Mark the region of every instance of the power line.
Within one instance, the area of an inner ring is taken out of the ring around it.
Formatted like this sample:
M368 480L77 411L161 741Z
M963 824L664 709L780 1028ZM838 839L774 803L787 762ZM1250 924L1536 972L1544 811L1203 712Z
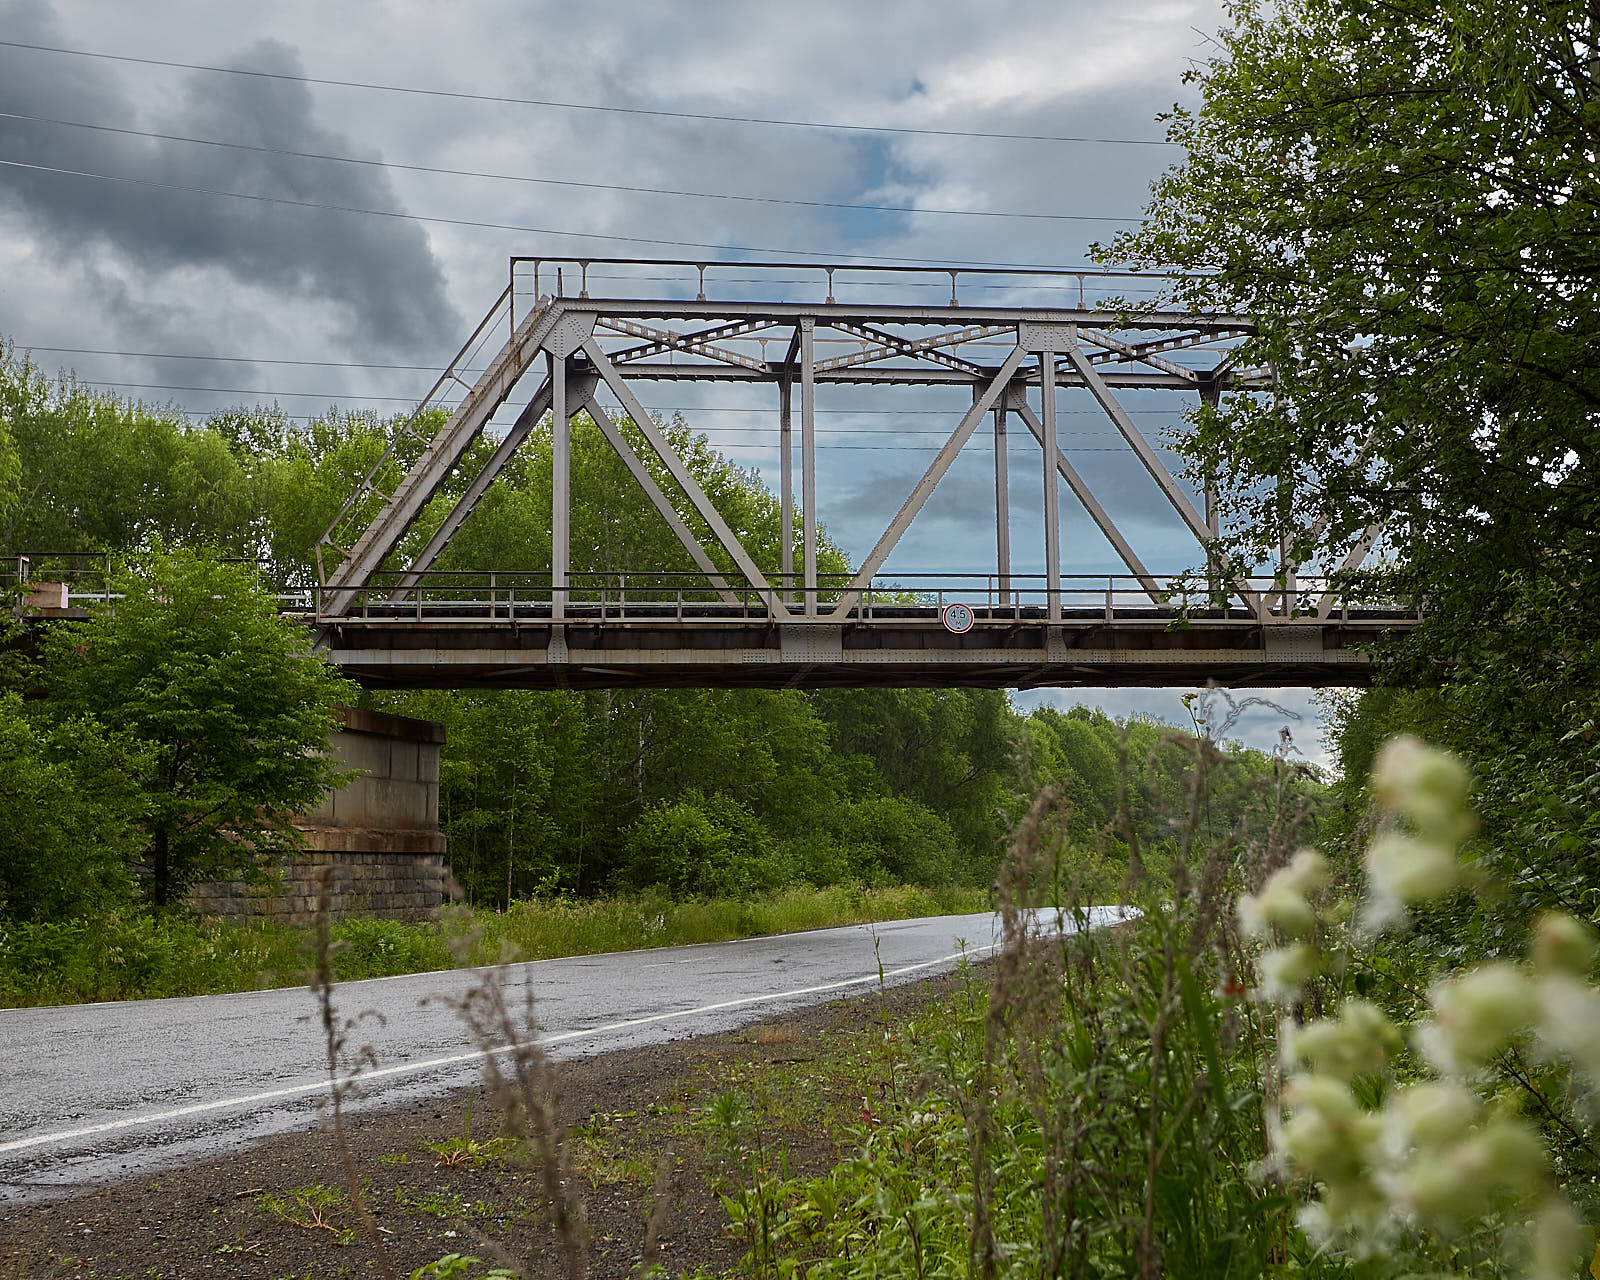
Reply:
M1140 219L1121 216L956 209L887 205L690 191L678 189L535 177L403 163L200 138L0 111L0 118L18 120L144 138L392 170L570 188L823 209L887 213L910 213L949 216L1042 220L1137 223Z
M440 370L434 365L380 364L343 361L323 361L292 359L271 359L252 356L229 356L193 353L145 352L105 349L69 348L29 345L24 348L31 352L47 352L55 354L94 355L141 359L169 359L344 369L364 369L425 372L437 374ZM112 383L86 383L86 385L121 385Z
M187 353L132 351L107 349L70 348L23 344L23 349L28 352L45 352L56 354L106 356L133 359L166 359L187 361L233 363L354 370L421 372L437 375L440 371L439 365L388 364L347 361L322 361L298 359L279 359L251 356L231 356L203 353ZM117 386L127 384L79 379L85 385ZM465 374L482 374L481 367L458 367L458 372ZM831 341L853 345L855 340L817 339L819 346ZM1197 347L1190 350L1204 350L1209 348Z
M836 261L846 259L925 266L990 267L1021 272L1059 270L1064 268L980 260L937 259L761 247L582 232L473 220L429 216L391 210L378 210L215 189L119 175L112 175L0 158L0 166L24 170L138 185L152 188L357 215L381 217L423 223L509 231L610 242L712 250L722 252L770 254Z
M419 397L371 393L304 391L197 386L184 384L154 384L104 380L74 379L76 385L112 389L139 390L158 390L280 398L303 398L337 400L380 401L416 404ZM960 417L947 409L883 409L838 408L816 410L819 416L855 417L860 416L925 416ZM654 412L776 415L776 408L752 406L655 405ZM1103 411L1096 409L1073 410L1057 409L1057 416L1086 416L1103 417ZM1131 416L1172 416L1173 410L1128 410ZM451 410L454 406L440 404L438 408Z
M459 100L674 119L695 120L843 132L1043 142L1167 147L1180 145L1164 140L1068 135L1032 134L855 124L693 112L481 94L378 83L321 78L293 74L156 59L12 41L0 40L0 46L48 53L144 65L289 82Z

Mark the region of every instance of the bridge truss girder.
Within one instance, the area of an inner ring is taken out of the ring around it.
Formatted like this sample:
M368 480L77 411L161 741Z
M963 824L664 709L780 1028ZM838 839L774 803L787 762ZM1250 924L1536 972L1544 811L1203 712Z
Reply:
M1012 585L1006 424L1014 415L1040 445L1044 536L1044 622L1063 621L1057 491L1062 480L1123 562L1151 605L1161 605L1166 590L1058 446L1056 400L1064 389L1086 389L1195 540L1198 559L1206 559L1219 529L1208 485L1198 510L1123 406L1118 393L1153 390L1213 399L1225 388L1264 388L1269 374L1234 368L1236 342L1253 331L1247 317L1101 308L973 305L918 306L833 300L831 271L828 301L820 304L723 297L656 298L541 296L469 387L470 354L516 302L509 287L330 528L319 547L318 619L328 627L353 618L377 598L391 606L417 596L439 555L544 416L552 421L552 523L548 615L559 648L571 592L569 431L578 412L592 418L723 605L746 604L753 589L768 623L780 627L836 626L860 615L874 578L986 418L995 429L996 574L1004 595ZM967 386L973 399L851 579L826 590L818 580L815 418L819 388L838 385ZM770 385L780 454L781 564L764 568L755 562L658 427L639 387L681 381ZM539 377L537 388L431 539L406 561L397 558L408 531L523 381ZM1291 621L1294 567L1285 565L1272 583L1214 580L1211 601L1262 623ZM613 396L743 581L728 578L654 479L651 464L614 425L596 398L602 387ZM420 439L416 423L453 385L466 390L440 430ZM1292 616L1327 622L1339 603L1328 590ZM379 489L379 478L420 442L420 451L390 491ZM800 455L800 570L795 569L795 447ZM1346 564L1358 564L1370 537Z

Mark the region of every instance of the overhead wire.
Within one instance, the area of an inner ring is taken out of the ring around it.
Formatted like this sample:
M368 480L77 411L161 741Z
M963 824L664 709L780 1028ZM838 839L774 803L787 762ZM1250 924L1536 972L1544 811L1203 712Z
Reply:
M418 397L372 393L334 392L212 387L177 384L155 384L105 380L78 379L77 385L107 389L179 391L183 392L282 398L304 398L329 400L378 401L417 404ZM816 415L846 418L865 416L951 416L951 411L942 409L867 409L847 407L815 410ZM655 405L655 412L775 415L776 408L754 406ZM1057 409L1057 416L1103 416L1103 410ZM1129 410L1130 414L1142 416L1170 416L1170 410ZM914 432L900 434L949 434L945 432ZM455 406L443 404L436 406L442 410L452 410ZM737 430L741 428L717 428L721 430Z
M679 189L539 177L440 167L193 137L2 111L0 119L12 119L135 137L399 171L569 188L834 210L1056 221L1139 222L1137 218L1108 215L938 208L913 205L891 205L762 196L737 193L692 191Z
M487 94L308 76L298 74L168 60L0 39L0 46L53 54L278 81L507 105L519 105L579 111L839 132L1063 143L1168 147L1180 145L1167 140L1075 135L1037 134L800 120L577 102Z
M943 259L767 247L576 231L469 219L439 217L394 210L382 210L232 191L13 160L0 158L0 166L103 181L128 183L145 187L355 215L380 217L429 224L500 230L594 241L712 250L719 252L781 255L787 257L805 257L831 261L854 260L938 267L986 267L1025 272L1032 270L1059 270L1063 268L985 260Z

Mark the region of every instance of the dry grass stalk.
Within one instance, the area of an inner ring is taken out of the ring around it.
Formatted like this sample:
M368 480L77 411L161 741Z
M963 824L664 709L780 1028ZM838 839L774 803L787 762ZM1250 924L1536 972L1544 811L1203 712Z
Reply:
M663 1235L672 1198L674 1175L675 1152L670 1148L663 1151L657 1170L651 1213L647 1222L645 1238L635 1273L636 1280L643 1280L659 1262L664 1243Z
M364 1192L344 1126L343 1098L353 1088L356 1072L375 1061L370 1044L360 1048L350 1077L341 1078L340 1067L350 1033L358 1024L358 1020L339 1021L333 999L331 917L332 866L319 869L316 914L316 969L311 988L317 1000L324 1036L329 1082L331 1121L339 1163L357 1219L374 1250L381 1275L387 1280L395 1278L383 1239L367 1207Z
M970 1090L952 1093L966 1120L974 1179L968 1274L989 1280L1001 1269L1002 1250L996 1239L1000 1168L1017 1155L1016 1140L999 1120L1003 1107L1025 1107L1039 1148L1039 1274L1077 1277L1094 1270L1095 1230L1111 1206L1125 1230L1130 1270L1142 1277L1160 1276L1166 1268L1157 1185L1179 1154L1173 1140L1210 1101L1211 1081L1190 1066L1195 1052L1180 975L1199 973L1214 949L1227 987L1243 954L1230 904L1246 868L1287 860L1303 827L1308 808L1293 792L1294 772L1285 762L1253 808L1271 821L1216 824L1212 795L1230 760L1207 738L1175 734L1158 743L1147 760L1133 761L1125 737L1119 755L1116 811L1098 836L1098 858L1071 845L1066 811L1055 788L1041 793L1018 828L996 887L1004 942L995 964L979 1068ZM1183 756L1184 806L1173 840L1147 850L1135 813L1174 751ZM1142 912L1139 924L1089 933L1100 867L1120 856L1126 863L1115 899ZM1138 1098L1118 1095L1097 1077L1135 1042L1143 1069ZM1224 1062L1247 1028L1232 1010L1217 1014L1214 1029ZM1061 913L1060 935L1047 936L1051 921L1032 912L1043 904Z
M530 1157L539 1176L569 1280L581 1280L588 1275L588 1246L585 1207L568 1153L567 1135L558 1118L559 1092L549 1058L537 1041L532 994L526 991L521 1017L514 1016L506 997L506 972L496 968L454 1003L477 1044L485 1051L485 1085L501 1114L504 1129Z

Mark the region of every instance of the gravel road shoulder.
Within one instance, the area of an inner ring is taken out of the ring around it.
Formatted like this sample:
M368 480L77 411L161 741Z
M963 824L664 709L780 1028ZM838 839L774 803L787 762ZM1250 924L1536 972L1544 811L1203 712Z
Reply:
M555 1065L560 1117L570 1131L574 1167L583 1182L594 1276L630 1275L643 1240L662 1160L671 1160L672 1182L662 1258L672 1273L731 1269L743 1250L723 1230L725 1218L716 1191L739 1173L728 1153L707 1142L703 1116L713 1100L732 1091L766 1111L758 1118L793 1174L823 1171L850 1149L849 1130L873 1104L872 1044L882 1040L885 1023L916 1015L964 979L946 975L804 1009L727 1032L563 1061ZM317 1132L278 1137L227 1156L0 1211L0 1278L237 1276L241 1279L380 1274L372 1250L355 1232L330 1134ZM398 1275L452 1252L488 1256L482 1235L500 1242L536 1276L567 1274L541 1205L536 1172L502 1158L493 1108L476 1086L426 1101L360 1112L350 1119L351 1148Z

